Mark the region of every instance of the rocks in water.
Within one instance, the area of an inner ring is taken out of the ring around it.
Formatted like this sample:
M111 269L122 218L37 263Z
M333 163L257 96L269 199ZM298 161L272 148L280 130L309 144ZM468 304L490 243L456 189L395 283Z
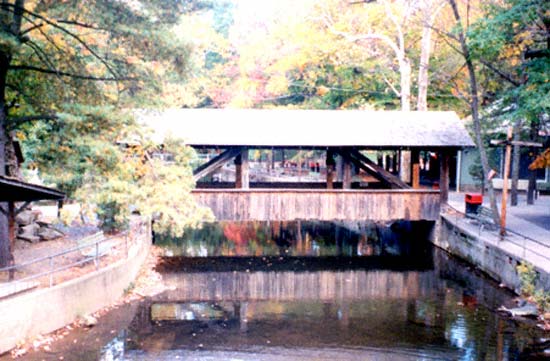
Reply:
M90 315L84 315L81 320L81 324L85 326L86 327L92 327L96 325L97 325L98 321L94 316Z

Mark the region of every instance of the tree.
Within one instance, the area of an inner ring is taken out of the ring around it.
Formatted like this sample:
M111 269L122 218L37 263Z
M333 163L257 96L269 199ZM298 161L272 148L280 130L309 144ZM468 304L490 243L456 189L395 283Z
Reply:
M455 39L458 40L460 53L464 58L465 64L468 72L469 80L470 105L474 128L475 139L480 155L481 163L484 175L489 174L490 169L487 154L483 140L482 133L482 129L480 115L479 92L477 80L477 74L471 54L470 48L467 41L463 20L458 7L456 0L448 0L452 10L456 23L456 35ZM490 203L493 214L493 219L496 225L499 223L499 214L494 193L494 189L492 183L488 181L487 185Z
M548 70L550 66L550 11L546 0L506 0L491 5L486 9L487 15L473 24L469 33L473 57L496 75L501 81L496 91L500 107L510 120L515 123L516 135L520 134L519 129L523 123L529 128L529 139L536 142L541 121L544 116L550 113L550 76ZM532 204L536 181L534 172L531 172L529 181L528 204ZM515 156L514 169L519 169L519 156ZM513 187L512 199L516 191Z
M384 11L378 14L380 18L387 19L387 23L377 24L371 24L367 23L367 29L358 31L356 29L340 30L341 24L337 24L330 13L326 11L325 23L329 30L334 33L343 37L350 42L370 47L374 43L378 43L383 46L388 48L397 62L399 71L400 85L399 89L392 87L401 100L401 110L408 112L411 108L411 63L408 53L408 48L406 44L406 34L405 30L412 15L413 8L411 3L405 1L392 3L388 0L382 0L373 4L366 4L371 2L364 2L363 6L381 6ZM396 7L399 7L399 12L400 16L396 15ZM367 19L377 19L371 17Z
M73 195L90 174L104 174L120 157L114 144L123 128L132 122L118 113L118 108L162 104L162 94L171 83L178 82L185 74L189 48L171 30L182 12L200 9L208 5L197 1L114 1L96 0L83 2L75 0L64 1L46 0L2 0L0 4L0 175L13 176L6 172L6 150L11 143L7 132L16 131L20 138L32 145L29 153L38 166L54 175L59 187ZM6 216L0 212L0 267L9 264L10 255Z

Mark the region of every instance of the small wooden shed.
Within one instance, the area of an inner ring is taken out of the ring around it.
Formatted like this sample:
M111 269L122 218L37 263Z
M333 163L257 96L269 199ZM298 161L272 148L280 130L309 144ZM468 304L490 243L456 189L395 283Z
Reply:
M15 216L26 207L31 202L41 200L53 200L61 202L65 199L65 194L57 190L39 185L28 183L12 178L4 176L0 176L0 256L4 264L6 259L11 259L12 249L12 245L15 238ZM23 203L18 207L16 207L16 202Z

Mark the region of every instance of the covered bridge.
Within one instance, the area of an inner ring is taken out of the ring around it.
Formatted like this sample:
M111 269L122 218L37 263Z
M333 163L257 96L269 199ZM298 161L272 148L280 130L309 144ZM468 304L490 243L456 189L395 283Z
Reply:
M339 110L309 110L193 109L173 109L162 112L141 113L138 121L153 128L157 143L162 143L166 137L182 138L202 154L205 161L193 171L198 188L193 192L199 203L210 207L219 220L283 220L306 219L331 220L436 220L439 214L440 204L447 201L449 185L449 161L457 150L474 145L463 124L454 112L418 112ZM437 159L438 179L428 186L422 184L420 176L426 157ZM262 166L258 166L257 155L267 150L270 155L268 168L274 171L276 162L280 172L264 174ZM202 181L225 167L231 178L229 182L214 178L210 181ZM309 155L305 162L299 156L304 152Z

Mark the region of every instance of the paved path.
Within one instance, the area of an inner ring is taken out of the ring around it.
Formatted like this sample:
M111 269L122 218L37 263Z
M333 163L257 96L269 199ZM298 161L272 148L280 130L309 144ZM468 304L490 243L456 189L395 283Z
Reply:
M518 206L507 208L507 227L509 231L504 239L499 238L498 230L490 230L485 227L481 227L475 220L468 219L462 216L465 210L464 193L450 193L449 198L449 205L460 213L450 211L446 212L446 218L470 233L475 235L486 242L500 248L513 255L529 262L540 268L550 272L550 196L540 196L533 205L526 205L525 195L520 195ZM489 206L488 198L484 197L484 206Z
M550 245L550 196L539 196L534 205L527 205L525 195L520 195L518 205L513 207L509 206L507 209L507 228L514 232L527 237ZM465 209L465 204L464 199L465 193L458 193L454 192L449 194L449 205L463 213ZM484 197L484 206L489 207L488 197ZM500 197L497 197L498 206L500 212Z

